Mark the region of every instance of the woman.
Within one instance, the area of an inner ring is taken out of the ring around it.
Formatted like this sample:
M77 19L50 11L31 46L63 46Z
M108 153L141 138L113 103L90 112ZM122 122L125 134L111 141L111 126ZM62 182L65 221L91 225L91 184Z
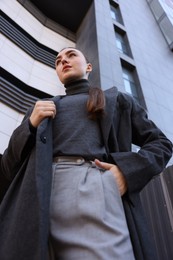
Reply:
M92 70L92 66L78 49L66 48L58 53L56 60L56 71L66 90L66 96L56 97L51 100L43 100L36 103L33 109L29 110L22 123L13 133L8 148L2 157L1 164L2 174L12 182L1 205L0 212L1 219L0 250L2 260L11 259L15 260L26 259L30 260L59 259L123 259L155 259L154 252L147 234L147 229L140 202L139 193L154 175L159 174L168 162L172 152L172 145L162 132L148 119L144 110L129 96L119 92L114 88L103 92L99 89L90 87L88 79L89 74ZM131 152L131 143L133 143L141 147L138 153Z

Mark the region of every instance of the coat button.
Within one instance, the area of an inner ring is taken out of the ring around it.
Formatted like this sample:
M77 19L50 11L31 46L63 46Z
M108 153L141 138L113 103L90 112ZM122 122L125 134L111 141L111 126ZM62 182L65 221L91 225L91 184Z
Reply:
M45 144L47 140L46 136L41 136L40 138L43 143Z

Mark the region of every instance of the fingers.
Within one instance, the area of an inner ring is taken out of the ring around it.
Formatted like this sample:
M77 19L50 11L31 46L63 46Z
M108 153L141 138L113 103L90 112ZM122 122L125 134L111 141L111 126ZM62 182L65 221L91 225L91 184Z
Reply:
M126 193L127 189L127 183L125 178L122 172L121 171L116 165L108 163L102 162L97 159L94 160L94 161L97 167L107 170L110 170L112 173L114 177L116 182L121 196L122 196Z
M40 116L43 117L41 116L45 117L50 116L55 117L56 113L56 107L54 103L55 102L49 101L40 101L42 102L38 102L36 105L36 109Z
M106 170L110 170L114 165L115 167L115 165L108 163L102 162L97 159L94 160L94 161L96 165L97 166Z
M35 105L32 113L30 117L31 124L35 127L39 127L38 126L43 119L47 117L51 117L54 118L56 114L56 107L53 101L37 101Z

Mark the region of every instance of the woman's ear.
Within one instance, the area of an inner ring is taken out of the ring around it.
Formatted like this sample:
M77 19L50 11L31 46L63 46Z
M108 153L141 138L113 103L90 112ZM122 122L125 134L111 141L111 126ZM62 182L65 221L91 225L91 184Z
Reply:
M92 64L91 63L87 63L86 73L87 71L88 73L92 71Z

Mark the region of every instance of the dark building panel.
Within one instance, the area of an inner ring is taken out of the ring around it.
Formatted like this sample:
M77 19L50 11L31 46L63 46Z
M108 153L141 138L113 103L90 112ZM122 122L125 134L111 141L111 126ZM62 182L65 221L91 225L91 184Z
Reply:
M68 0L59 1L51 0L31 0L32 3L49 18L56 22L57 23L69 29L70 30L75 33L79 27L82 21L92 2L92 0L87 0L83 1L79 0L72 0L74 1Z
M156 177L152 179L142 192L141 194L141 198L145 211L149 226L151 230L151 233L154 239L154 242L157 254L157 260L168 260L172 259L173 253L173 198L172 194L173 180L173 166L169 166L163 173Z
M76 34L76 47L82 51L85 55L88 60L92 65L93 66L93 70L90 75L90 81L93 86L101 86L100 81L100 72L99 65L98 48L97 39L96 26L95 9L94 4L92 4L79 28L79 29Z

